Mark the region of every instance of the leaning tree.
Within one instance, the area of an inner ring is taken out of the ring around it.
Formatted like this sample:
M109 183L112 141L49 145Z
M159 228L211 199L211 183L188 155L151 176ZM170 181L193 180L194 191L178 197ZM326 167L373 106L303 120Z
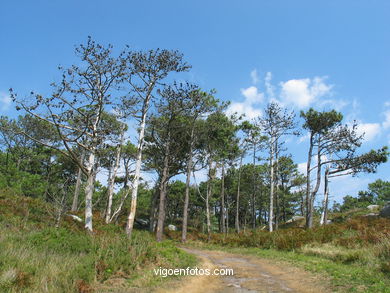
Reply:
M46 96L32 92L30 96L21 100L14 91L10 90L12 99L17 105L17 110L22 110L30 115L55 127L62 144L61 148L44 140L38 140L28 133L23 133L26 137L46 146L56 149L64 155L70 157L87 177L85 205L85 228L89 231L93 231L92 218L92 200L97 159L97 152L100 145L109 138L111 131L104 127L104 113L114 108L118 103L117 97L123 96L123 91L120 86L128 72L128 68L124 51L114 57L112 45L104 46L95 42L89 37L86 43L77 47L75 51L80 60L80 65L73 65L68 68L58 67L63 76L58 83L51 83L52 93ZM79 148L83 149L89 158L85 162L75 151Z

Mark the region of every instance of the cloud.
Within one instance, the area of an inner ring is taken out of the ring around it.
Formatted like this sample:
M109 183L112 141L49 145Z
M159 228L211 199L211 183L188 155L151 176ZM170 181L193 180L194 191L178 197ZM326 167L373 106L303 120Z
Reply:
M299 137L298 139L298 143L301 143L305 141L308 141L310 137L310 133L308 132L304 135Z
M317 99L326 95L330 94L331 90L333 86L325 83L325 77L315 77L312 79L308 78L302 79L292 79L285 82L280 82L281 92L281 96L282 102L286 104L290 104L294 105L299 108L305 108L309 106L314 103Z
M272 78L272 74L271 72L267 72L265 77L265 81L264 83L266 91L266 92L268 99L273 100L275 99L275 96L274 87L271 82Z
M360 135L364 134L364 140L367 141L371 141L377 137L381 132L381 127L380 123L358 123L357 128L357 134Z
M252 70L250 74L252 81L253 84L257 84L259 82L259 78L258 74L257 69L253 69L255 70Z
M297 167L299 172L305 175L306 177L307 166L307 162L302 162L304 163L299 163Z
M390 110L388 110L384 112L385 119L383 123L382 124L383 128L386 129L390 128Z
M382 124L382 126L385 130L386 129L390 128L390 109L388 109L383 113L383 114L385 118ZM386 102L385 101L384 106L387 108L389 108L390 106L390 102L388 102L390 101Z
M252 119L261 116L261 110L256 108L255 105L262 103L264 99L264 94L260 92L257 87L252 86L245 89L241 89L241 93L245 98L243 102L235 102L231 103L227 110L227 114L232 114L236 113L241 114L245 114L246 119Z
M12 102L11 97L9 95L2 92L0 92L0 109L3 111L7 111L9 108Z

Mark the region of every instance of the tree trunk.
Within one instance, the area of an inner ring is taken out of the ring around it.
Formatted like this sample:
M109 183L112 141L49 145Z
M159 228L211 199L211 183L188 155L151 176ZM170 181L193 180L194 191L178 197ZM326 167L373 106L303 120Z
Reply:
M254 143L253 148L253 171L252 178L253 182L252 201L252 228L255 229L256 227L256 221L255 204L256 186L256 168L255 170L256 162L256 143Z
M312 153L313 151L313 135L311 134L310 138L310 142L308 156L307 166L306 171L307 169L306 175L307 173L306 184L306 228L310 228L311 226L310 222L312 217L312 213L310 201L311 186L310 182Z
M92 200L94 188L94 181L95 177L94 175L95 155L95 151L91 150L89 157L87 171L87 183L85 191L86 195L85 210L85 228L90 232L94 231L93 230L92 217Z
M153 196L151 200L150 209L150 213L149 230L151 233L155 232L156 226L156 216L158 208L158 198L160 187L161 178L159 174L159 177L156 183L155 189L153 193Z
M76 212L78 208L78 202L79 198L80 190L82 179L82 170L79 166L78 171L77 178L75 188L72 205L71 210L72 212ZM83 151L80 160L81 164L84 164L85 151Z
M149 106L149 102L151 98L151 89L149 89L148 95L147 95L143 105L142 112L142 116L140 126L138 142L136 161L136 165L132 188L131 207L126 226L126 234L130 239L133 229L136 211L137 202L138 188L141 169L142 159L142 155L144 143L144 139L146 122L147 111ZM151 83L151 88L153 85Z
M169 166L170 146L169 139L168 137L168 141L166 144L164 158L164 163L161 181L160 185L159 206L158 216L157 221L156 238L157 242L161 242L162 241L164 225L165 216L166 198L166 194L168 181L169 171Z
M275 178L274 182L275 188L275 211L276 209L275 218L275 230L278 230L279 226L280 212L279 191L278 182L278 150L278 141L276 138L275 143L275 174L274 178Z
M271 138L270 157L270 189L269 208L269 231L272 232L273 230L273 220L274 216L273 211L274 191L274 145L273 138Z
M117 149L115 161L112 172L110 172L111 174L109 183L108 188L108 198L106 214L105 222L108 223L110 222L111 216L112 203L113 195L114 191L115 179L120 162L121 149L123 144L124 136L124 126L121 133L121 137L119 145L118 144Z
M221 183L221 201L220 220L220 233L226 233L226 229L225 218L226 220L225 211L225 195L224 178L225 174L224 167L224 162L222 162L222 166Z
M308 220L306 224L307 228L312 228L313 226L314 203L316 194L317 193L320 186L321 178L321 158L320 149L318 146L317 153L317 167L316 184L314 188L310 193L309 204L309 209L310 213L308 213ZM318 145L320 145L320 140L318 140Z
M182 232L182 238L181 240L183 243L186 242L187 229L188 221L188 209L189 205L190 189L190 180L192 169L193 162L192 161L193 154L194 126L193 126L191 130L190 143L189 156L187 161L186 180L185 196L184 201L183 213Z
M235 224L235 228L237 233L241 232L240 231L239 216L240 198L240 190L241 174L241 170L242 166L243 154L240 158L240 163L238 173L238 182L236 200L236 209Z
M212 162L210 158L209 160L209 179L207 183L206 202L205 200L206 208L206 215L207 227L208 241L212 240L211 239L211 228L210 211L209 200L211 195L212 189L212 182L211 184L212 177L212 173L211 175L212 169Z
M329 191L329 182L328 178L329 172L329 168L326 168L324 180L324 195L323 206L323 210L321 215L320 224L321 225L327 224L328 205Z

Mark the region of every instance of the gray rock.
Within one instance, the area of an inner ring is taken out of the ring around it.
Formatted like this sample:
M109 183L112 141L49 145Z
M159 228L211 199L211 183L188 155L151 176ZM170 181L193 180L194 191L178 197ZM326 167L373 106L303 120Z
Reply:
M371 211L378 210L379 209L379 205L371 205L367 206L367 210L368 209Z
M178 228L174 225L170 224L169 226L168 224L168 230L171 231L176 231L177 229Z
M81 222L83 222L83 220L79 217L75 215L69 214L67 215L72 218L76 221Z
M145 228L149 226L149 221L144 219L136 218L135 221L141 228Z
M376 213L370 213L363 216L367 217L376 217L379 215Z
M379 215L382 217L389 218L390 220L390 203L387 203L384 207L380 212Z
M287 221L286 222L286 223L290 223L301 220L305 219L305 217L301 216L293 216L292 218Z

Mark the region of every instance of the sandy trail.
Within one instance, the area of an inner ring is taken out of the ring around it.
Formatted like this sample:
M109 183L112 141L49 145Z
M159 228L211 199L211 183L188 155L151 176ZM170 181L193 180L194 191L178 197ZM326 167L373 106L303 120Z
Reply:
M202 260L201 268L209 268L212 273L214 269L230 268L234 270L234 276L205 276L187 277L181 280L180 284L172 285L169 289L161 288L156 292L183 292L187 293L204 292L279 292L291 292L303 293L314 292L318 293L331 291L324 286L324 281L313 275L300 269L284 264L273 261L250 256L246 256L217 251L200 250L189 248L181 248L187 252L194 254Z

